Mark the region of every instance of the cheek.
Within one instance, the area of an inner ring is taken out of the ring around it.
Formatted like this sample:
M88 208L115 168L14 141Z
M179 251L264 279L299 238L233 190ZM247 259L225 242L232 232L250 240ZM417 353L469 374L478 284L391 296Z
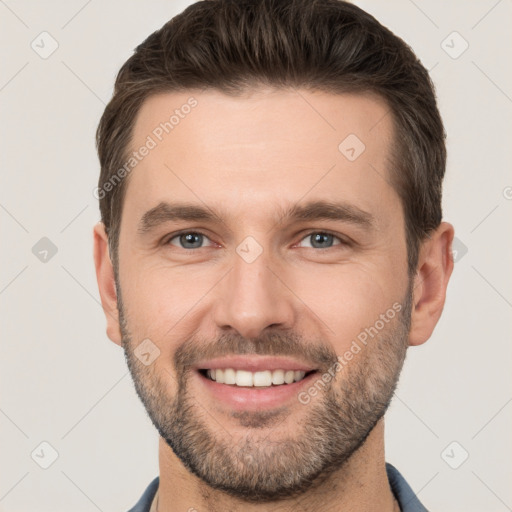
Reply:
M198 273L184 267L180 269L160 266L145 267L141 264L134 263L132 268L136 269L131 276L126 275L122 285L123 300L129 328L134 338L141 339L149 338L160 348L161 352L168 356L174 352L178 343L190 336L193 330L198 324L198 315L201 310L202 300L218 279L218 274L212 269Z
M383 271L382 266L377 265L351 264L350 265L327 267L315 273L304 273L296 281L295 287L296 293L306 305L308 309L308 315L312 314L310 310L321 319L322 332L331 342L337 352L343 351L360 332L372 325L379 319L379 315L385 313L400 296L400 285L397 281L392 279L392 273L388 271Z
M152 323L156 326L162 323L168 323L174 318L181 314L192 305L187 306L195 297L201 281L191 277L189 270L188 276L180 270L158 266L151 267L145 266L143 262L137 261L132 264L132 271L123 281L123 301L130 312L134 324L136 319L142 321L142 325L151 325Z

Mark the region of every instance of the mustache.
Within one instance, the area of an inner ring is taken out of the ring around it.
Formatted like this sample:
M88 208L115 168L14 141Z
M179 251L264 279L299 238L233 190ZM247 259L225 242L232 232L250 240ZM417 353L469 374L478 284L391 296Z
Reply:
M174 358L175 369L179 373L184 372L197 364L202 360L228 356L243 355L285 356L297 358L317 368L326 370L337 361L337 354L331 347L324 342L311 342L296 333L287 332L277 333L268 332L257 338L248 339L236 333L225 333L213 341L196 338L188 339L175 351Z

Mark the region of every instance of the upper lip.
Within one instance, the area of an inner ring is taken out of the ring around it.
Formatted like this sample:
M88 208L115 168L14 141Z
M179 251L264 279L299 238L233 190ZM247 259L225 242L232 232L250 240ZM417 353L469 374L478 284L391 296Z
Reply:
M237 370L242 370L254 372L268 370L272 371L280 369L285 370L298 370L308 372L316 369L308 364L289 358L269 356L247 356L239 355L237 356L231 356L221 357L199 362L195 367L197 370L206 369L222 369L231 368Z

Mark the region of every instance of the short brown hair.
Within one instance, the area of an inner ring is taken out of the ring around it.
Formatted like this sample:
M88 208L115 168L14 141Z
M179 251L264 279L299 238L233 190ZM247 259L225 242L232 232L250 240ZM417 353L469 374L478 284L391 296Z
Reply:
M441 199L446 160L445 133L436 102L434 86L427 71L406 43L357 6L340 0L203 0L192 4L147 38L124 64L117 75L113 96L102 115L96 134L96 140L101 169L99 181L101 217L107 231L114 267L117 268L119 235L123 202L128 176L114 186L105 187L126 161L136 116L146 98L157 93L209 88L234 96L260 86L300 88L335 93L375 93L386 101L394 126L394 142L391 150L390 179L401 200L405 219L409 276L415 275L419 245L440 224L442 217Z

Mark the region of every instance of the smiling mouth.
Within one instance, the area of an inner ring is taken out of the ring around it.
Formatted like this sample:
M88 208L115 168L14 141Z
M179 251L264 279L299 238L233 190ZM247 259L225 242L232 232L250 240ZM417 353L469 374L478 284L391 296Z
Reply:
M281 369L271 370L266 370L253 372L244 370L237 370L233 368L217 369L200 369L199 372L202 376L219 384L224 384L235 387L264 388L283 386L299 382L317 371L315 370L306 372L302 370L285 370Z

